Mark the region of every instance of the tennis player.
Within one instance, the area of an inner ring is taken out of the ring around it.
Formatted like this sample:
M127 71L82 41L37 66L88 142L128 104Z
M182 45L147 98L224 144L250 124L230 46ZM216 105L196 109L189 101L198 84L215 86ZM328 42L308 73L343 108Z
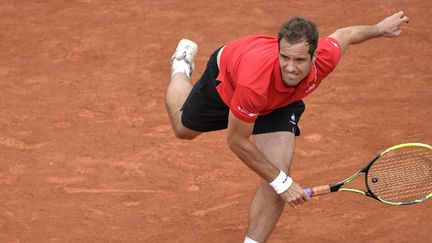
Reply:
M181 139L193 139L203 133L227 128L227 145L248 167L259 175L262 179L251 205L249 213L249 223L245 242L265 242L273 230L283 210L285 203L294 206L306 202L309 198L300 185L289 176L296 136L300 135L298 124L305 109L303 98L312 93L335 68L341 56L349 45L360 43L376 37L398 37L401 33L401 26L409 22L409 18L401 11L384 19L375 25L352 26L338 29L327 37L319 38L315 23L300 17L294 17L283 24L277 36L251 35L232 41L217 49L210 57L206 69L194 86L190 79L194 69L194 59L198 46L192 41L185 39L180 41L172 58L172 76L166 91L166 106L175 135Z

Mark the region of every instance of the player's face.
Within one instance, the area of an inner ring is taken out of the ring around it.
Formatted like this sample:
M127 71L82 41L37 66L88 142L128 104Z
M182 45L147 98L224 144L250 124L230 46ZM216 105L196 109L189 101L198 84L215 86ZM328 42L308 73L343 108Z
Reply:
M281 39L280 44L279 56L279 60L282 72L282 76L284 81L286 85L293 87L299 84L306 76L309 72L313 62L315 59L315 53L312 58L309 52L309 46L306 42L302 42L294 44L289 44L285 39Z

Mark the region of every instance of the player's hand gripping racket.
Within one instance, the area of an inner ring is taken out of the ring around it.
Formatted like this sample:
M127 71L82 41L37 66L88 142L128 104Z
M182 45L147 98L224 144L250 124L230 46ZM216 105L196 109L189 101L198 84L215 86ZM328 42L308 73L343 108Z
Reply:
M393 205L408 205L418 203L432 197L432 146L420 143L405 143L388 148L379 154L368 163L364 168L345 180L335 184L326 185L303 189L310 197L338 191L352 192L371 197L385 203ZM362 174L365 174L366 191L355 189L342 187Z

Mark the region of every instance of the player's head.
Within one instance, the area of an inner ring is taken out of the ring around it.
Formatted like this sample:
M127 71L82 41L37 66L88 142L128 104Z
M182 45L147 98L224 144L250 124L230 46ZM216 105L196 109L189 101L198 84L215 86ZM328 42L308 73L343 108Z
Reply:
M309 53L313 58L314 53L317 48L318 39L319 37L317 28L315 24L311 21L304 18L297 16L295 16L290 19L282 24L278 34L278 38L279 48L282 38L286 41L291 44L297 44L295 43L305 42L309 47Z
M315 52L317 48L318 38L318 32L314 23L301 17L294 17L284 23L283 24L278 34L279 56L279 60L282 72L283 79L288 86L295 86L300 83L309 72L313 62L315 61Z

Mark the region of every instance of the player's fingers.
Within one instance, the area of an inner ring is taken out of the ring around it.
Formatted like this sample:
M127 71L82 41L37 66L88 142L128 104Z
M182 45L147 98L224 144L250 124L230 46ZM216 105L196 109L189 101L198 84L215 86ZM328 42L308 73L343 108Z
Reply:
M409 22L409 19L406 15L405 17L405 13L403 11L399 11L397 14L397 15L400 19L400 23L403 24L404 24Z
M296 208L296 204L293 202L289 202L289 205L294 208L295 206Z
M308 196L306 196L302 194L302 198L301 198L303 203L307 202L309 200Z
M287 200L291 207L295 207L298 203L296 198L294 197L289 197L288 200Z
M404 16L401 18L402 24L406 24L409 23L409 18L406 16Z
M305 199L304 199L302 194L299 194L296 199L296 201L295 199L296 205L297 205L305 203Z
M309 200L310 200L310 196L304 191L303 190L302 197L305 202Z

